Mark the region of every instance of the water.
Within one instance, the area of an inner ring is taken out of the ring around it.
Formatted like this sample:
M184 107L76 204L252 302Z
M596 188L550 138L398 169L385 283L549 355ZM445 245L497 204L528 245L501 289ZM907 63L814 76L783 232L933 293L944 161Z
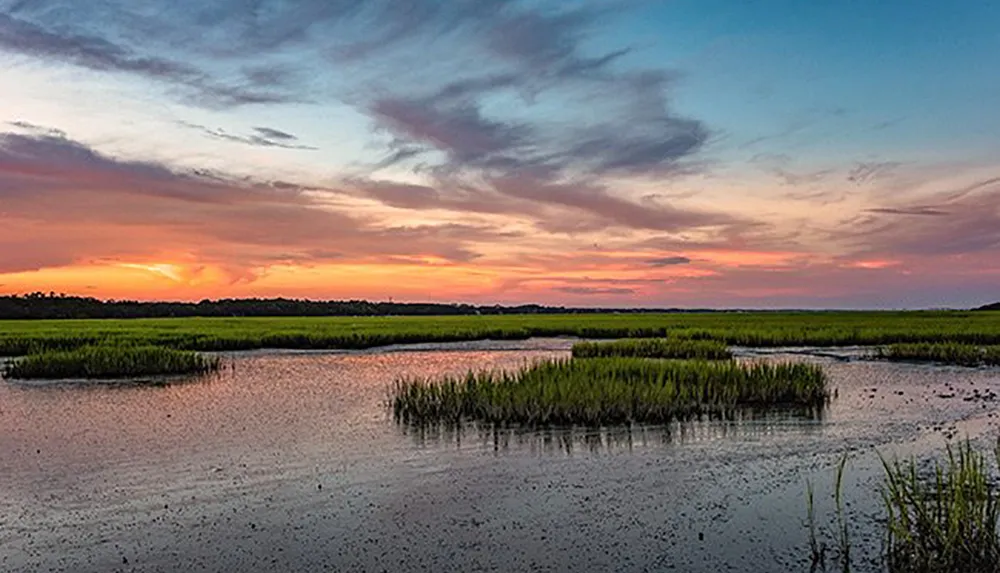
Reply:
M786 414L748 416L740 420L601 431L413 432L392 423L385 407L389 383L399 375L422 376L464 372L470 368L516 368L531 360L567 356L572 340L540 339L516 342L483 342L332 353L251 352L228 355L233 368L203 379L160 387L86 383L0 384L0 571L369 571L438 570L484 571L657 570L704 571L806 571L805 480L815 482L821 519L830 519L833 468L841 452L849 452L846 492L859 562L855 570L875 570L880 469L877 454L924 456L963 436L987 441L996 437L996 404L978 397L1000 389L1000 371L866 362L852 349L818 356L807 350L767 351L765 359L813 360L825 365L838 395L820 419ZM741 350L739 354L760 359L760 352Z

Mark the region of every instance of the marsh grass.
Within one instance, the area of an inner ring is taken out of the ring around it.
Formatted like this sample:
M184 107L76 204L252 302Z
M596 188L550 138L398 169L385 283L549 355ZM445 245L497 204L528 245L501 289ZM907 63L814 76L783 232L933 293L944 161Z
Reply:
M695 361L661 361L632 358L600 358L583 360L550 360L541 362L517 372L489 371L439 379L403 379L396 381L389 395L395 420L414 425L476 421L491 424L519 424L532 426L571 425L596 426L635 423L663 423L706 415L723 415L736 408L765 408L781 406L822 406L828 398L824 373L819 366L799 363L780 364Z
M572 314L540 315L349 317L202 318L103 320L20 320L0 321L0 355L19 356L40 350L69 349L88 345L111 344L155 345L184 350L207 351L245 350L261 348L330 349L362 349L393 344L447 342L493 339L522 339L532 337L573 336L586 339L665 338L717 341L729 345L757 347L803 346L867 346L923 342L949 342L979 345L1000 344L1000 312L718 312L708 313Z
M928 470L921 471L914 459L904 462L881 459L884 475L881 493L885 518L878 522L884 527L883 564L888 573L994 573L1000 570L1000 490L996 479L996 469L1000 468L1000 441L994 449L992 461L975 449L969 440L954 448L949 446L945 459L936 461ZM835 500L837 516L837 530L833 532L837 542L837 561L842 572L851 571L851 539L845 512L842 491L845 456L837 467ZM828 551L832 552L816 525L813 484L807 480L807 520L812 571L825 571Z
M930 475L921 475L914 460L907 463L883 461L886 476L883 499L887 513L886 534L886 562L891 573L984 573L1000 571L1000 538L998 534L998 518L1000 514L1000 498L985 455L973 449L971 443L967 442L955 449L949 447L947 457L943 462L936 462ZM1000 449L994 452L995 459L1000 460Z
M105 379L205 373L220 368L219 358L206 357L194 352L151 346L124 346L86 346L69 350L43 350L8 363L4 368L3 374L4 378L27 379L48 379L81 378Z
M844 472L848 458L845 453L838 462L834 487L834 498L837 517L837 529L833 534L837 543L837 550L836 557L841 573L850 573L852 564L851 559L851 547L850 534L843 496L843 486ZM820 539L816 523L815 504L815 489L811 481L807 481L807 522L809 529L809 540L811 563L810 572L827 571L827 552L829 548L828 544Z
M925 361L972 367L1000 365L1000 345L978 345L954 343L903 343L880 348L875 352L877 358L893 361Z
M713 340L700 340L669 338L639 338L618 340L609 342L583 342L572 345L572 354L573 358L622 357L680 359L725 360L732 358L732 354L725 343Z

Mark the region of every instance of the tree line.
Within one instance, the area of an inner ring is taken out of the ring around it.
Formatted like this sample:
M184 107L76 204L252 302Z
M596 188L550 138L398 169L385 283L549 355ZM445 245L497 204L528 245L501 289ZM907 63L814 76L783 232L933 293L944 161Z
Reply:
M129 300L101 300L96 298L36 292L24 295L0 296L0 319L50 319L125 318L314 316L469 315L583 313L610 312L645 312L653 309L636 309L625 311L620 309L572 308L531 304L512 306L433 303L372 302L364 300L331 301L279 298L256 298L205 300L198 302L149 302Z

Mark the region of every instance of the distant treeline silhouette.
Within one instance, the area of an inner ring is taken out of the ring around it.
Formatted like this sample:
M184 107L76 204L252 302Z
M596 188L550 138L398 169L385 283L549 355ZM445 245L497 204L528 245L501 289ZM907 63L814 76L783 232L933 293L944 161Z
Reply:
M204 300L197 302L147 302L127 300L101 300L96 298L37 292L25 295L0 296L0 319L149 318L175 317L324 316L456 315L495 314L536 314L622 312L667 312L669 309L630 309L571 308L530 304L516 306L427 303L372 302L361 300L337 301L317 301L301 299L272 298L266 299L259 298Z
M991 304L985 305L976 310L987 310L1000 311L1000 302L996 302Z

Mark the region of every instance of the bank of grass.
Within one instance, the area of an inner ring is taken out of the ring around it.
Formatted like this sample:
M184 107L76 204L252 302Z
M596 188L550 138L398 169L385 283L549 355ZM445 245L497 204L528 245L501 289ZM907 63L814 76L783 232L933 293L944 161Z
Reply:
M884 516L877 522L883 531L881 564L888 573L995 573L1000 570L1000 485L997 480L1000 463L1000 441L990 456L975 449L971 441L967 440L956 447L949 446L945 458L933 462L932 466L920 466L912 459L904 462L882 458L884 474L881 492ZM835 545L824 540L823 530L817 528L812 483L807 481L806 511L812 571L827 571L827 555L834 558L836 568L843 572L852 571L851 535L842 490L846 455L838 464L835 491L837 530L826 530L827 535L833 534Z
M583 342L572 345L572 357L577 358L625 357L646 358L683 359L726 360L732 358L732 354L725 343L713 340L697 340L673 338L639 338L637 339L625 339L607 342Z
M531 426L572 425L596 426L633 423L662 423L704 415L722 415L738 408L821 407L827 399L824 373L819 366L800 363L777 364L759 363L745 364L732 361L658 361L634 358L599 358L583 360L547 360L514 372L471 372L464 376L439 379L403 379L396 381L391 394L391 404L396 421L415 425L452 424L473 421L491 424L514 424Z
M983 346L971 344L947 343L908 343L906 344L894 344L887 347L879 348L875 354L879 358L894 361L932 362L973 367L978 366L991 366L1000 365L1000 345L987 345Z
M651 338L665 337L715 341L734 346L772 347L781 346L868 346L921 342L950 342L981 345L1000 344L1000 313L994 312L755 312L612 314L516 315L420 317L189 318L168 319L0 321L0 355L17 356L43 349L67 349L96 344L154 345L183 350L210 351L243 350L265 348L318 349L359 349L395 344L423 342L449 342L488 339L519 339L549 336L572 336L588 339Z
M4 378L23 379L58 379L73 378L106 379L172 375L199 374L217 370L220 364L219 359L214 357L206 357L192 351L185 351L153 346L85 346L68 350L43 350L8 363L3 370Z
M955 450L949 448L944 462L936 462L932 473L922 476L913 460L907 463L883 461L886 475L883 496L886 513L886 562L891 573L993 573L1000 570L1000 496L986 456L974 449L970 442L966 442ZM994 460L1000 459L1000 451L994 451Z

